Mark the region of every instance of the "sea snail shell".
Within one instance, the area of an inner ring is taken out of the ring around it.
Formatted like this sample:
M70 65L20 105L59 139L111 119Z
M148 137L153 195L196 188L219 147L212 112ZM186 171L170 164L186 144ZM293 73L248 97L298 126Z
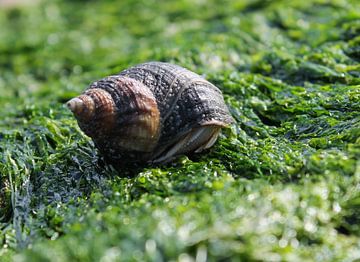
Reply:
M143 162L166 162L178 155L190 152L199 152L210 147L215 143L221 128L226 126L233 122L219 89L198 75L182 67L168 63L156 62L148 62L127 69L116 75L109 76L93 83L79 96L70 100L67 105L75 116L81 129L92 138L96 146L107 159L114 163Z

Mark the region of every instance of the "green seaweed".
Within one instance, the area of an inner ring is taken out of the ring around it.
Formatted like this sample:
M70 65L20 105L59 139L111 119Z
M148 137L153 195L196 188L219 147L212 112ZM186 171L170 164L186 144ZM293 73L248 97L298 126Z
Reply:
M177 260L182 261L257 260L352 261L360 259L360 74L359 60L360 5L356 0L268 1L185 1L63 1L57 0L0 10L0 130L0 261L109 261L120 260L158 261ZM81 132L74 118L63 104L81 92L90 82L138 63L151 60L165 61L179 64L203 75L223 91L225 100L236 123L224 130L215 146L203 153L183 156L166 165L140 166L117 170L106 163L89 138Z

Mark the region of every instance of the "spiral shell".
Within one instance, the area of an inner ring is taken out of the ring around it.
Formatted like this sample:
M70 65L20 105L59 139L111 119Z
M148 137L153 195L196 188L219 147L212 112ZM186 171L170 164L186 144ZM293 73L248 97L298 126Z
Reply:
M67 105L74 114L81 129L92 138L96 146L105 157L113 163L144 162L166 162L178 155L190 152L200 152L214 144L222 127L229 125L233 120L225 104L220 90L212 84L193 72L179 66L167 63L157 62L148 62L125 70L116 75L109 76L95 82L88 87L83 94L69 101Z

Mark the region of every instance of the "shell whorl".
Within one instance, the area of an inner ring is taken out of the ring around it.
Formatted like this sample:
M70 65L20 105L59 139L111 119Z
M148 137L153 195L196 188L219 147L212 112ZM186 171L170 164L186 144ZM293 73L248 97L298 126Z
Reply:
M83 95L83 96L76 97L67 102L67 106L73 113L76 117L82 119L87 120L85 119L90 119L94 113L95 106L94 101L91 97Z
M73 112L78 121L80 127L86 134L92 138L99 149L107 151L104 154L116 154L107 150L114 151L127 151L132 150L145 152L149 152L153 150L158 142L160 131L160 116L156 101L150 90L142 83L130 78L119 76L110 76L93 83L83 94L69 101L67 105Z
M137 65L119 73L119 75L131 78L143 83L151 90L157 100L161 118L162 126L159 148L175 141L188 132L192 128L212 124L223 127L227 126L234 121L229 112L222 95L221 91L215 86L197 74L185 68L172 64L161 62L149 62Z

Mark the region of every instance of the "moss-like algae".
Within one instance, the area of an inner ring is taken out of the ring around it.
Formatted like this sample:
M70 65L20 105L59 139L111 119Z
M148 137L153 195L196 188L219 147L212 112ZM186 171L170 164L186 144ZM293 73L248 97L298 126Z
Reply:
M348 261L360 259L360 96L359 37L360 5L355 1L193 1L55 1L0 11L0 107L0 254L1 260L42 261L97 260L198 260L295 260ZM103 162L91 141L80 132L75 120L62 104L82 91L90 82L134 64L150 60L174 62L202 74L221 89L236 123L225 131L214 147L204 154L184 156L169 165L131 168L117 171Z

